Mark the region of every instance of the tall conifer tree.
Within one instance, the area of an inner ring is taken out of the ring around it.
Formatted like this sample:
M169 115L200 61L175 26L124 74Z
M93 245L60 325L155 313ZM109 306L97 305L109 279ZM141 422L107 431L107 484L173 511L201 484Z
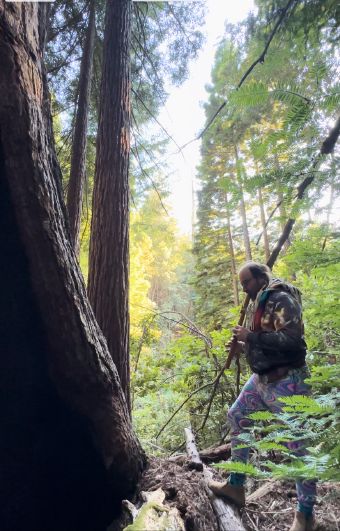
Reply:
M130 144L130 65L129 54L132 0L107 0L106 9L102 76L100 98L99 123L97 141L95 178L93 200L90 248L88 293L97 320L107 340L110 353L118 371L126 398L129 404L129 358L128 354L129 338L128 291L129 253L128 238L129 216L129 190L128 175Z

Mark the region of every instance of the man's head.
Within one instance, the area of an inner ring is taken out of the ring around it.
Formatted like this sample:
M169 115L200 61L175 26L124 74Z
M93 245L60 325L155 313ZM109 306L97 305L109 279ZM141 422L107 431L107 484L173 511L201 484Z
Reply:
M250 261L242 266L239 272L239 279L242 286L244 292L250 296L251 300L255 300L257 295L261 288L268 285L271 279L271 273L270 269L266 265L255 262Z

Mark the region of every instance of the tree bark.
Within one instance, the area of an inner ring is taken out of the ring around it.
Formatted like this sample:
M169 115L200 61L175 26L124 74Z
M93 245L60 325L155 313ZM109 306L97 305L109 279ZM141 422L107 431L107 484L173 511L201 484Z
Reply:
M130 145L130 88L129 55L131 9L131 0L107 0L105 20L104 51L97 144L95 178L92 213L90 248L88 293L97 320L107 340L110 353L117 368L121 383L127 402L130 408L129 377L129 356L128 272L129 255L128 243L129 199L128 170Z
M69 238L62 195L60 172L54 151L49 99L43 63L44 19L46 4L33 3L10 3L0 0L0 175L1 197L0 243L3 254L0 270L3 285L0 303L1 341L1 404L3 437L0 444L0 527L2 531L17 529L36 531L47 528L51 531L104 530L114 512L119 511L121 499L133 491L145 462L144 454L132 430L128 408L104 338L99 328L87 299L85 288Z
M86 176L86 161L87 131L92 70L95 30L95 1L91 0L89 12L89 20L85 38L81 63L78 90L79 95L75 123L71 157L71 165L67 198L67 206L69 218L70 232L71 242L74 247L76 254L79 255L79 235L82 209L83 187Z

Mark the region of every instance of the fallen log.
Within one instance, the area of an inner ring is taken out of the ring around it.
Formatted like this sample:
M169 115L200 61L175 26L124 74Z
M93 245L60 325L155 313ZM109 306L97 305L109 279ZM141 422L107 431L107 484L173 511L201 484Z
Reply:
M238 511L225 500L215 496L208 486L213 476L212 471L202 463L195 443L195 439L193 434L191 428L185 428L185 432L187 443L187 452L189 449L190 455L188 452L191 462L195 462L195 468L200 461L203 471L203 475L208 496L216 517L220 531L246 531L241 521Z
M269 480L271 481L267 481L251 494L247 497L247 504L254 503L256 503L262 498L268 494L274 492L276 492L281 482L273 480Z
M216 462L229 459L231 455L231 447L230 442L229 444L225 444L215 447L208 448L199 452L199 456L204 463Z
M246 531L241 521L238 511L233 506L229 505L227 501L220 497L216 497L210 489L209 490L208 484L213 477L213 473L205 465L203 472L206 485L206 490L215 514L216 518L218 522L220 531Z
M218 462L222 460L226 460L230 458L231 452L231 448L230 444L225 444L215 447L210 447L206 449L199 451L198 454L202 462L205 463ZM169 458L170 461L178 464L183 465L187 459L187 454L179 454Z
M191 428L185 428L186 446L187 453L189 458L188 467L189 469L193 469L199 471L203 471L203 464L201 460L196 446L195 441L194 435Z

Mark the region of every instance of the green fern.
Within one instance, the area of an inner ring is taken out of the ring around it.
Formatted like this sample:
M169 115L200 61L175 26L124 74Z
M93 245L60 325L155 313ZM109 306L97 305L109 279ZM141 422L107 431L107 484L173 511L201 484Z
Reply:
M321 389L333 387L336 388L340 388L340 364L333 364L335 365L323 366L317 366L312 368L312 374L310 378L306 382L311 384L314 389Z
M252 413L247 417L255 421L268 421L273 420L274 417L275 419L275 414L270 412L271 411L259 411Z
M269 97L268 87L263 82L257 82L253 81L230 93L229 98L230 103L236 106L241 108L250 106L254 106L263 104L267 102Z
M267 477L268 473L260 470L249 463L244 463L236 461L226 461L228 462L218 463L213 466L226 471L237 473L244 474L255 477Z
M257 442L257 449L260 451L278 451L287 452L287 447L284 446L276 442L269 442L265 440L264 440Z
M334 462L329 454L317 455L319 456L312 455L308 455L303 458L297 459L293 459L293 463L287 464L283 463L277 464L270 462L266 462L265 466L269 468L271 472L271 475L277 478L296 479L325 479L329 477L329 471L334 468ZM340 472L338 474L340 477Z
M301 100L295 103L288 111L286 115L284 122L284 127L292 133L296 133L300 131L305 125L311 117L312 111L312 107L308 104Z
M271 97L275 100L281 101L290 105L291 106L298 105L301 101L305 103L310 103L311 100L305 95L301 93L301 88L297 85L290 83L277 83L275 87L270 92Z
M302 395L291 395L293 396L279 398L280 401L285 404L283 411L286 412L298 413L296 412L306 413L312 416L329 414L333 412L333 405L320 403L320 402L310 397Z
M328 95L321 97L319 103L321 108L330 112L335 111L339 108L340 102L340 91L336 91Z

